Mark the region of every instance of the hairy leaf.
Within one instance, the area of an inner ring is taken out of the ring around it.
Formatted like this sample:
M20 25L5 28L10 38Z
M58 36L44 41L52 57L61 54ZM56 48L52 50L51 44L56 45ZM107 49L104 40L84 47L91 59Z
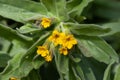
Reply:
M45 7L40 3L32 2L34 1L22 0L15 0L17 1L11 0L0 0L0 15L4 17L12 19L19 22L25 23L25 21L29 20L31 18L39 18L43 16L43 15L47 15L47 11Z
M109 62L113 60L117 62L118 62L118 58L119 59L117 54L112 47L107 44L104 40L98 37L91 37L85 36L87 37L84 36L80 37L79 35L78 42L78 46L79 48L85 56L89 57L93 57L97 60L101 62L108 63L106 64L111 63Z
M77 16L75 15L80 16L83 10L92 0L78 0L80 1L76 0L72 0L74 1L68 2L67 6L68 4L69 14L73 13L71 14L75 16ZM69 9L70 6L71 9Z
M117 68L116 71L115 75L114 80L119 80L120 78L120 64L118 64L116 68Z
M99 35L104 34L110 31L110 29L108 28L102 28L98 25L92 24L77 24L71 23L67 23L63 25L67 27L68 27L73 34L78 35L82 35L95 36Z
M84 56L81 61L79 63L75 63L71 65L72 67L72 69L74 73L74 75L76 79L74 80L87 80L91 79L92 80L96 80L95 75L93 72L93 71L89 63L85 58Z
M112 23L107 23L103 24L103 28L110 28L111 30L111 31L104 35L102 36L107 36L117 34L115 33L120 33L120 22L110 22Z
M112 66L114 62L111 62L106 69L104 75L103 80L111 80L110 75L112 70Z
M66 6L66 0L42 0L43 4L47 7L48 11L52 13L52 14L49 15L54 16L58 18L59 19L63 20L67 20L68 18L68 16Z
M0 36L8 40L12 40L11 41L15 39L20 41L24 43L28 43L28 41L30 45L31 44L32 38L25 36L17 32L17 31L10 28L6 26L0 24Z
M19 32L23 34L31 33L38 32L39 31L40 33L40 28L34 27L33 28L34 25L28 23L28 24L25 25L20 27L18 30L17 28L18 32Z
M60 79L64 79L69 80L69 60L67 56L65 56L61 55L58 51L54 51L57 53L54 53L55 57L55 60L56 66L60 76Z
M49 34L47 34L42 36L41 36L39 40L38 38L38 41L33 44L27 51L27 48L24 52L21 48L21 51L17 52L16 53L16 54L9 62L7 66L1 74L1 80L9 80L10 77L15 77L19 78L26 77L29 73L34 67L33 66L33 62L34 64L33 58L35 54L34 53L36 49L36 45L37 46L43 43L42 41L41 43L41 39L43 42L44 40ZM38 64L40 64L44 62L40 61L42 62ZM23 46L22 48L24 48Z
M0 67L6 67L7 63L11 58L10 56L6 54L1 54L0 52Z

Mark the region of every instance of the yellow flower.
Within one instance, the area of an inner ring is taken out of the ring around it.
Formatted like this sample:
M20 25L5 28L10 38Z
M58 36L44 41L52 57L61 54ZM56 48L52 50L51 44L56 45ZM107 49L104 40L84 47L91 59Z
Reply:
M41 25L45 28L50 27L51 23L51 20L47 18L42 18Z
M17 78L13 77L12 77L8 80L17 80Z
M56 30L54 30L52 34L48 39L49 40L54 42L55 46L59 45L57 44L62 44L63 40L63 39L65 36L65 34L63 33L61 33Z
M53 61L52 60L52 56L50 54L46 56L45 59L47 62Z
M63 47L59 49L60 53L64 55L67 55L68 53L68 52L67 48Z
M38 46L37 54L42 56L43 57L47 56L49 53L48 48L47 50L47 46Z
M77 44L77 40L72 36L74 35L67 35L65 39L64 40L63 45L62 43L63 47L65 47L69 49L70 49L74 46L73 45Z

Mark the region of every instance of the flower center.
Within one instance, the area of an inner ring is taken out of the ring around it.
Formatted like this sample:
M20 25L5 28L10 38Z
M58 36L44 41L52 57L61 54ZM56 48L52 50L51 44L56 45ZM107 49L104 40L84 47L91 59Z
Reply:
M58 38L60 36L57 34L56 33L55 38Z
M48 23L51 22L47 20L44 22Z
M69 36L66 40L66 41L70 41L71 39Z

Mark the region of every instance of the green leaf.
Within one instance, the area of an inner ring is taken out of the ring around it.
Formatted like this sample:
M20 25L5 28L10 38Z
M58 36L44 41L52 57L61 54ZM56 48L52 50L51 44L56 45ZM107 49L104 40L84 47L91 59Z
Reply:
M17 69L20 65L20 63L21 57L24 55L20 53L19 53L17 54L9 61L7 66L1 74L1 80L9 80L10 77L13 77L13 73L16 69L19 70ZM14 77L16 77L15 75ZM18 72L17 71L17 73L18 73ZM20 73L20 72L19 71L19 73Z
M111 31L104 35L103 36L115 35L113 34L120 32L120 22L110 22L112 23L107 23L103 24L103 28L110 28L111 30Z
M4 80L8 80L9 78L14 76L15 73L15 75L20 75L20 73L22 77L24 73L20 72L22 71L18 69L20 65L21 66L23 65L19 63L21 63L21 59L24 54L25 56L26 50L27 52L27 47L25 46L26 45L16 40L14 40L12 41L13 45L12 48L10 50L9 55L13 57L11 58L13 59L9 60L8 64L5 68L3 72L0 74L2 75L1 80L3 79ZM15 76L15 78L16 77L18 76Z
M81 57L82 53L80 51L78 47L75 47L70 51L69 52L70 55L69 56L70 60L76 63L79 63L81 61ZM81 53L81 54L80 55L80 53Z
M19 42L21 41L14 40L10 43L12 43L11 46L11 48L9 50L9 55L12 57L16 55L18 53L23 53L23 55L26 51L28 47L27 45L26 47L26 44Z
M76 16L76 15L79 16L80 16L83 10L92 0L78 0L80 1L76 0L75 0L68 2L67 7L68 5L69 13L69 14L73 13L71 14L74 15ZM70 6L70 10L69 8Z
M91 67L89 63L85 58L84 56L81 61L79 63L75 63L71 65L72 67L72 69L74 73L74 76L77 78L74 80L96 80L95 76Z
M63 25L66 26L67 26L73 34L80 35L86 35L91 36L95 36L99 35L104 34L110 31L110 29L108 28L101 28L101 26L93 24L77 24L71 23L67 23Z
M4 67L8 64L6 63L12 58L10 56L6 54L1 54L0 52L0 67Z
M37 32L40 31L40 28L34 27L31 23L30 25L29 23L25 25L20 27L21 28L17 29L20 33L24 34Z
M15 0L17 1L11 0L0 0L0 15L4 17L12 19L19 22L25 23L25 21L29 20L31 18L39 18L43 16L43 15L47 15L47 11L45 7L40 3L32 2L34 1L22 0Z
M93 71L96 78L96 80L103 80L103 74L104 76L103 72L104 73L107 66L107 65L103 63L98 61L93 58L83 57L86 59L87 63L87 65L88 63L91 69L92 67L92 71Z
M103 80L111 80L110 75L112 70L112 66L114 62L111 62L106 69L104 73L104 75Z
M114 78L114 80L119 80L120 78L120 64L118 64L116 68L117 68L116 71Z
M20 79L23 80L41 80L40 76L38 71L34 70L32 70L27 77Z
M7 40L3 38L0 37L0 47L1 45L0 49L1 47L0 52L5 53L7 53L8 52L11 45L11 43Z
M42 36L38 39L39 40L35 42L28 50L23 52L21 51L17 52L19 51L17 51L15 56L10 60L7 66L1 74L1 80L9 80L10 77L15 77L19 78L26 77L29 73L34 67L33 66L33 62L32 61L35 54L34 54L36 50L36 46L37 46L43 43L42 41L44 41L47 36L48 38L49 33L47 34L46 34ZM25 48L23 45L22 48ZM40 62L39 64L41 64Z
M74 80L78 79L76 80L81 80L81 77L80 79L78 78L79 79L76 78L77 74L76 76L73 71L75 70L72 70L72 66L70 64L69 69L69 80Z
M79 48L86 57L92 57L101 62L103 62L107 64L111 62L109 61L113 61L111 60L118 62L119 59L117 54L111 46L107 44L104 40L98 37L92 37L84 36L80 36L76 38L78 38L78 46Z
M80 56L81 55L77 54L75 55L70 55L70 59L75 62L76 62L76 63L81 61Z
M94 74L92 69L89 63L85 58L86 57L82 57L82 60L79 65L80 65L83 71L85 78L85 80L90 80L88 79L92 80L96 80L95 74Z
M50 13L50 15L55 17L63 21L63 20L67 20L68 18L68 16L66 6L66 0L42 0L43 3L46 7ZM51 15L51 13L52 13L52 14Z
M13 77L14 76L20 78L27 76L29 73L33 68L31 61L31 57L29 58L27 58L23 60L22 61L17 69L14 69L16 70L11 73ZM26 68L26 66L27 66L27 67Z
M68 56L61 55L58 51L59 50L55 50L54 54L55 56L55 63L60 76L60 78L61 80L66 79L64 80L69 80L69 61ZM56 52L56 53L55 54L55 52Z
M32 41L32 38L25 36L17 32L17 31L10 28L6 26L0 24L0 36L8 40L12 40L11 41L15 39L20 41L24 43L28 43L28 41L30 45Z
M82 0L77 1L79 0L70 0L68 1L67 2L67 7L68 11L71 11L74 7L79 5L80 4Z
M73 64L72 70L74 74L74 76L76 79L77 80L85 80L85 78L82 68L78 65L74 66Z
M41 65L43 65L45 62L45 60L39 56L38 55L34 57L32 62L32 66L33 64L34 69L39 69Z

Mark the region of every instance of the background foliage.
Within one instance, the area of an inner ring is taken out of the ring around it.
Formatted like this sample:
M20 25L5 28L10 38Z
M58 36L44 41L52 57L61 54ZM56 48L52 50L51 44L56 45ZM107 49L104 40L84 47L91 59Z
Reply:
M0 0L0 80L9 80L10 77L14 77L18 78L22 80L75 80L120 80L120 61L119 63L120 54L119 56L120 50L120 13L120 0ZM36 55L36 50L37 50L36 46L42 45L51 33L56 26L62 26L70 31L74 35L78 42L74 49L70 52L68 56L60 55L57 49L53 49L54 57L52 62L47 62L41 57ZM35 21L43 17L47 17L51 18L56 21L51 25L51 27L47 29L43 29L39 28Z

